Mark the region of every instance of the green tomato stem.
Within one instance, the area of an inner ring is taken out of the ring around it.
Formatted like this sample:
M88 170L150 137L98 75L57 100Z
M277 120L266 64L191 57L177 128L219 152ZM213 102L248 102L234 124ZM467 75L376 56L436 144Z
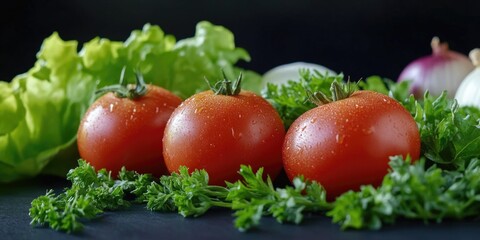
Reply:
M331 97L327 96L327 95L320 91L312 93L312 92L307 90L307 95L309 100L318 106L345 99L351 96L355 91L356 87L352 87L352 85L356 85L349 82L345 83L341 83L337 81L333 81L330 88L331 96Z
M132 100L137 99L144 96L147 92L147 85L144 80L143 75L139 71L135 71L136 81L136 85L129 85L125 79L125 75L126 67L123 67L121 72L119 84L107 86L96 91L96 95L102 95L108 92L113 92L117 98L128 98Z
M241 90L241 87L242 73L239 74L239 76L235 82L233 82L227 78L227 77L224 71L222 71L222 72L224 79L217 82L213 86L211 85L209 80L205 78L205 80L207 83L210 89L217 95L235 96L239 94Z

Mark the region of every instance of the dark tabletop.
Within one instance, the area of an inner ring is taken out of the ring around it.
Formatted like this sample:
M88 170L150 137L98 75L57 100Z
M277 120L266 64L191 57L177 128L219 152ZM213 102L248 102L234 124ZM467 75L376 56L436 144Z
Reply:
M265 216L258 229L245 233L237 231L233 226L232 212L221 209L211 211L198 218L184 218L177 214L170 214L151 212L145 209L145 205L136 205L128 209L115 212L108 212L93 221L86 222L83 233L75 235L70 235L52 230L48 228L30 226L28 212L32 200L41 195L48 189L60 191L69 184L63 179L51 177L40 177L35 179L8 184L0 184L0 239L75 239L79 238L112 239L480 239L480 220L449 221L425 224L420 221L412 221L402 220L391 226L387 226L378 231L342 231L339 226L331 223L331 219L321 215L308 215L300 225L280 224L271 218Z

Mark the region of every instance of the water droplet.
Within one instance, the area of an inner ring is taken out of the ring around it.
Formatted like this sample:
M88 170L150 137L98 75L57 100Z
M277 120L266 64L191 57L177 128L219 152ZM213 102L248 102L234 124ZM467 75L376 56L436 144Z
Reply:
M343 135L337 134L336 137L336 142L340 144L342 144L344 140L345 136Z
M369 134L373 134L371 133L375 132L375 127L371 126L373 127L371 127L367 129L362 129L362 132L369 135Z
M317 119L316 117L315 117L311 119L310 122L311 123L315 123Z
M355 104L355 108L359 108L359 105L357 104Z
M251 122L254 126L257 122L256 120L252 120Z
M242 115L240 114L237 116L240 118L242 118Z
M204 107L199 107L201 108L196 108L194 112L195 114L200 113L204 111Z
M156 106L155 113L159 113L159 107L157 107Z
M216 144L211 143L208 145L213 148L217 147L214 145Z
M110 104L109 107L109 111L112 112L113 110L114 105L112 104Z

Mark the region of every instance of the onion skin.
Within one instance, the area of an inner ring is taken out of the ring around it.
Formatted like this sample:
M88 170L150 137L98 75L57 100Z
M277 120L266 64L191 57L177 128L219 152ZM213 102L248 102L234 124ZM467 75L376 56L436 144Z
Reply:
M453 98L458 88L462 81L474 68L474 66L466 56L460 53L448 49L448 45L445 43L440 43L438 38L434 37L432 41L432 55L419 58L408 64L399 76L398 81L412 81L410 92L417 98L422 98L427 89L431 95L438 96L446 89L449 97Z
M477 48L472 50L469 55L472 62L476 68L472 72L467 75L460 85L456 93L455 98L460 106L472 106L480 108L480 49Z

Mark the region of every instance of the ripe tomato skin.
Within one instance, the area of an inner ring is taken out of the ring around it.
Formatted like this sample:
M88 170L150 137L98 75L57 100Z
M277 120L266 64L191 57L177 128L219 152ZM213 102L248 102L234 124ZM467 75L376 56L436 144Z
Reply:
M282 122L277 112L267 101L251 92L242 90L238 96L215 95L212 91L206 91L194 95L186 100L175 110L166 126L163 142L163 149L166 166L170 172L177 172L180 166L187 166L191 172L195 169L205 169L209 174L209 183L215 185L225 185L225 181L233 182L241 178L238 173L241 164L249 165L255 170L264 166L264 174L268 174L273 180L282 169L281 153L285 132Z
M110 92L97 99L88 109L81 122L77 136L77 142L80 156L97 169L105 168L112 171L112 176L116 176L123 165L128 170L134 170L140 173L151 173L157 177L167 173L162 154L162 141L165 125L174 110L182 101L179 97L164 89L153 85L148 85L148 92L143 96L133 100L126 98L119 98Z
M291 126L286 135L282 153L284 168L290 180L299 175L304 175L306 179L315 180L325 187L329 200L333 200L337 196L349 190L358 190L360 186L368 184L379 185L389 168L389 156L398 155L411 156L413 160L419 159L420 149L420 137L416 123L411 115L395 100L385 95L370 91L357 91L348 98L316 107L300 116Z

